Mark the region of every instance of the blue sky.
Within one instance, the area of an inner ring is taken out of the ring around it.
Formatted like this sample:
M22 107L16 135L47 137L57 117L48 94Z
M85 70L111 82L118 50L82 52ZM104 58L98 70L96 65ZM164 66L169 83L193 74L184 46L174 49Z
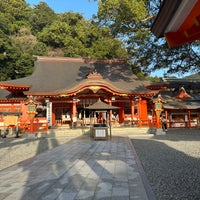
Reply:
M62 13L70 11L77 12L81 13L86 19L90 19L92 16L92 15L97 13L98 6L96 1L90 0L92 1L86 0L26 0L27 3L31 5L31 8L33 5L37 5L40 2L46 2L50 8L51 7L56 13Z

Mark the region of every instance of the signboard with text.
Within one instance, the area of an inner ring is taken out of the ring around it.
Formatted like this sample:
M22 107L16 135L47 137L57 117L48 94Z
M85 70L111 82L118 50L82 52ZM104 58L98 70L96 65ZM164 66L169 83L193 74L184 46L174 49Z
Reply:
M48 126L52 126L52 102L47 102L47 105L46 116L48 124Z

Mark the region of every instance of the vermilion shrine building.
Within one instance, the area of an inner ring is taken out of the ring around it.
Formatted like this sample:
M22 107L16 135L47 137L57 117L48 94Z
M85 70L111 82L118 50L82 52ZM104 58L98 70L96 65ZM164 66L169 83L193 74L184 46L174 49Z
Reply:
M199 119L200 101L200 97L197 97L197 92L194 103L193 98L191 93L189 98L183 97L179 97L173 93L173 88L168 88L169 83L164 82L156 85L148 81L143 81L133 74L130 67L125 60L84 59L80 58L37 57L33 74L28 77L2 82L0 82L0 112L2 116L6 113L20 113L19 122L22 127L29 123L27 100L30 96L37 102L37 114L34 119L35 124L48 122L48 126L64 125L65 124L71 126L74 122L79 125L93 124L97 119L99 123L103 122L103 116L99 114L95 115L84 108L95 103L99 99L108 104L114 106L120 108L112 112L111 119L112 123L117 125L126 124L134 125L142 127L151 127L154 123L155 119L153 99L160 93L166 101L163 105L163 112L168 121L168 127L197 127ZM182 117L174 117L181 114L176 115L182 108ZM176 94L182 86L183 85L176 85ZM182 121L174 126L173 122L180 119ZM176 99L175 101L171 102L172 98ZM196 121L192 123L194 117ZM183 122L184 126L179 124ZM3 118L0 120L3 122Z
M2 82L0 82L1 91L0 92L0 112L22 112L20 120L26 123L27 119L27 105L23 102L27 101L27 97L31 96L38 102L37 111L38 113L37 118L41 117L46 118L50 126L54 125L69 124L76 118L78 123L90 123L91 114L83 109L86 107L96 102L99 98L103 101L111 105L120 107L118 111L113 114L113 118L116 118L117 123L123 123L128 121L139 120L148 125L148 101L154 96L156 92L146 88L145 85L149 85L149 82L141 81L132 73L129 65L123 60L84 59L78 58L60 58L38 57L35 63L35 70L31 76L19 79Z

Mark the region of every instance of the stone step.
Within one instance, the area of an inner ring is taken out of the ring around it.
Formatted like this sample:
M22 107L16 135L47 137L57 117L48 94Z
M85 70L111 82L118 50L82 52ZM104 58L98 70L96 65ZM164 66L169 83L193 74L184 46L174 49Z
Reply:
M63 135L61 134L68 135L66 134L73 135L75 134L78 135L90 134L91 130L91 127L81 127L70 129L71 128L58 127L60 128L55 128L48 130L49 134L57 134ZM125 135L130 134L145 134L149 133L149 128L145 128L129 127L123 127L113 128L112 126L111 130L112 134L121 135L121 134ZM110 133L110 128L108 128L108 133Z

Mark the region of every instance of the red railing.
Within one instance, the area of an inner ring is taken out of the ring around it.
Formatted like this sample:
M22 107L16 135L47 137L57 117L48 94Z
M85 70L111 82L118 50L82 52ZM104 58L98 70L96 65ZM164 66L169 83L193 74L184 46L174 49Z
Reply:
M32 125L33 125L32 129L31 131L31 124L29 120L25 121L21 121L19 125L20 131L21 132L29 132L29 134L32 130L33 133L36 132L47 132L48 130L48 122L47 124L46 119L41 119L35 118Z

